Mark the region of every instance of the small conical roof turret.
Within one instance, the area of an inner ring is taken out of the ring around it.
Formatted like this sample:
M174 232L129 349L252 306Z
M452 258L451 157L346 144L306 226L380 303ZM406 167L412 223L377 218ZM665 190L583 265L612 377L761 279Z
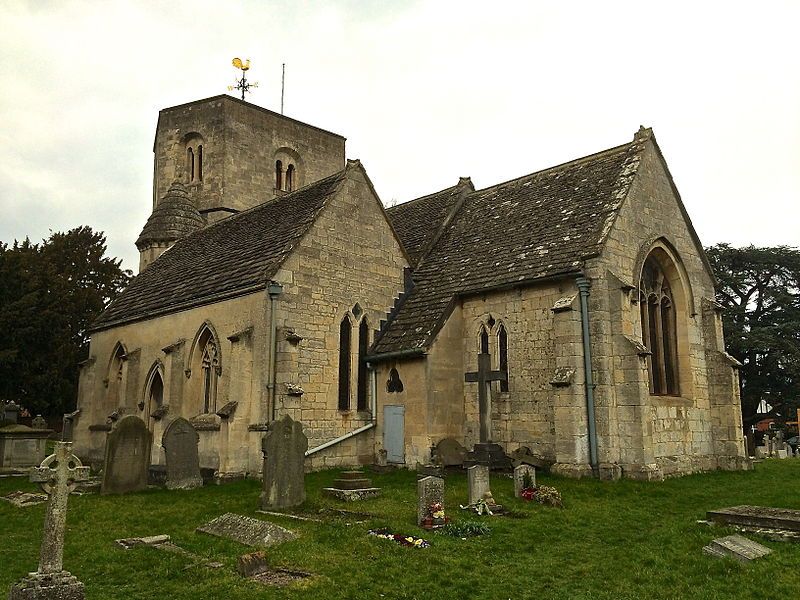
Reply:
M193 202L185 186L178 182L174 182L170 187L162 199L154 209L136 242L136 246L141 250L154 243L167 243L174 242L204 227L205 223L197 208Z

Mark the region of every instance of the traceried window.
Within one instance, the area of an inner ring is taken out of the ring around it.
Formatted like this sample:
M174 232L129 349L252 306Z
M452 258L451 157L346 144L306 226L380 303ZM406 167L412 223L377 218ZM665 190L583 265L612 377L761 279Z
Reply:
M499 370L506 375L506 380L499 382L500 392L509 392L508 371L508 335L502 322L498 329L498 334Z
M651 256L646 260L643 268L639 290L639 299L642 330L642 341L651 354L648 358L649 383L651 393L655 395L679 395L677 353L676 314L676 305L669 282L657 260Z
M209 337L204 347L201 360L203 388L203 399L204 413L213 412L216 408L216 393L217 373L219 366L217 347L216 342L213 337Z
M338 387L338 410L350 410L350 387L351 365L351 323L348 315L345 315L340 325L339 350L339 367L338 372L339 376Z

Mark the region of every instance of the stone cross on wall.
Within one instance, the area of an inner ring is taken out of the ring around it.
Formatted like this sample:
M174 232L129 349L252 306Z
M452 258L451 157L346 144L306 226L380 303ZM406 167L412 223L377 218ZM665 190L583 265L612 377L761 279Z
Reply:
M465 382L473 382L478 383L479 417L480 417L480 443L487 443L491 441L491 398L489 384L493 381L507 381L507 374L502 371L491 371L491 356L487 353L480 353L478 356L478 368L477 372L469 372L465 374Z
M50 496L45 516L43 535L38 571L30 574L12 587L9 598L13 600L33 598L56 598L68 600L84 599L84 585L63 569L63 550L67 503L71 491L75 489L77 483L85 481L89 478L89 467L82 466L80 460L71 453L71 442L57 442L54 454L46 458L40 466L31 470L30 478L32 482L40 483L43 490Z

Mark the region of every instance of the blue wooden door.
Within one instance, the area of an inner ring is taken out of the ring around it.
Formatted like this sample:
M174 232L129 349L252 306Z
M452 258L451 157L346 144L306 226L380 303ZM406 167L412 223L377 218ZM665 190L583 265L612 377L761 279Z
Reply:
M387 452L387 462L396 464L405 462L404 457L404 413L405 407L401 405L385 405L383 410L384 420L384 431L383 440L384 448Z

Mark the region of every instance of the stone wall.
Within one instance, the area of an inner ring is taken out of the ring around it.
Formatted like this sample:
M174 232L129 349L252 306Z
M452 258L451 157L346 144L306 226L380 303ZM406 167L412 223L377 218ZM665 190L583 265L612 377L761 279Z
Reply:
M260 395L266 370L255 366L266 364L269 320L265 305L265 293L261 292L92 333L89 359L81 372L78 405L81 411L75 429L75 452L93 462L102 461L106 432L103 428L111 412L136 415L145 419L154 434L153 463L163 463L163 455L158 447L165 425L178 416L190 419L203 412L200 381L202 373L190 370L198 334L206 323L215 331L221 361L221 372L217 385L216 410L232 400L239 403L231 418L215 420L219 428L200 431L201 466L226 469L229 460L241 471L260 468L260 460L248 463L248 447L256 442L249 439L248 424L261 422ZM164 383L163 404L169 407L168 413L159 421L149 416L154 407L138 405L147 401L147 376L156 363L161 365ZM119 342L126 350L126 358L122 385L125 391L120 405L117 398L109 398L108 383L113 374L109 372L112 355ZM223 436L231 445L221 449L219 440Z
M154 146L154 172L153 207L157 204L175 180L185 182L199 209L210 222L267 201L276 195L275 162L278 158L293 160L296 168L294 190L341 170L345 165L345 138L246 102L227 96L219 96L165 109L160 112ZM197 135L203 144L203 181L186 182L186 142Z
M202 374L197 365L198 334L206 323L214 333L221 357L215 409L194 423L199 430L201 464L225 475L261 472L260 440L272 415L268 386L269 378L270 302L265 291L93 333L89 359L81 374L79 397L80 414L75 433L75 452L95 463L102 460L107 417L114 411L142 416L154 430L157 443L163 426L178 415L191 419L203 413ZM372 410L356 411L356 375L358 367L358 321L367 319L371 336L403 287L403 271L408 262L362 169L352 168L337 195L330 201L274 278L284 286L276 304L277 343L276 366L276 418L287 414L303 423L311 449L365 425L372 421ZM309 468L373 462L374 456L374 431L370 431L313 455L308 464ZM343 316L359 303L358 318L353 320L351 363L351 410L338 411L339 326ZM139 408L147 392L147 375L158 361L163 370L164 402L170 413L160 422L148 417L149 407ZM122 404L108 392L109 366L118 342L125 346ZM229 402L239 403L228 419L214 414ZM153 462L164 461L158 446L153 451ZM372 407L370 387L368 408Z
M285 287L278 306L277 321L284 336L279 336L277 363L278 411L304 423L310 449L366 425L374 418L371 410L357 411L358 334L360 321L367 319L370 344L381 321L403 288L403 270L408 264L401 248L387 222L381 205L362 169L354 168L349 171L342 191L333 198L275 277ZM374 432L369 431L350 442L313 456L314 467L348 464L371 463L374 459ZM339 353L339 327L346 314L351 319L350 388L350 410L338 410ZM295 344L286 339L288 331L303 339ZM302 396L288 394L288 386L302 389ZM368 408L372 406L371 384L368 388Z
M592 282L590 301L591 332L595 358L594 362L601 463L619 464L627 476L650 478L715 468L724 457L743 458L744 454L740 431L741 426L738 387L723 383L712 389L709 384L709 365L721 351L721 334L714 340L708 334L714 316L702 311L702 299L714 299L713 278L703 259L702 249L695 238L656 146L648 141L631 189L610 232L601 257L588 261L586 271ZM660 247L674 259L671 285L675 294L677 322L677 354L680 394L676 396L651 395L647 381L647 356L636 346L643 339L636 289L644 259L654 247ZM719 380L734 377L731 363L716 370L712 376Z

